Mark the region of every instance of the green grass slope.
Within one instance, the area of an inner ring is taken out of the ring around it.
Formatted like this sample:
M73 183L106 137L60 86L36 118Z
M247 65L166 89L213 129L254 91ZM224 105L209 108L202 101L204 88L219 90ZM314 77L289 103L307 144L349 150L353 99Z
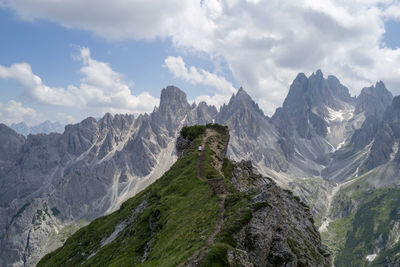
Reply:
M400 257L400 242L399 244L400 232L399 226L400 218L400 189L395 186L388 186L376 189L363 180L362 178L351 185L341 190L335 198L335 203L333 213L341 217L329 224L328 232L322 235L324 241L336 255L335 260L335 266L383 266L385 259L387 256L393 260ZM367 255L377 254L377 256L371 263L366 259Z
M68 239L62 247L47 255L39 262L38 266L76 266L81 264L85 266L175 266L183 261L202 246L206 238L213 229L218 211L218 198L210 186L199 180L196 176L196 161L198 154L194 148L191 153L187 153L184 157L178 160L160 179L136 196L123 203L119 210L107 216L98 218L87 226L81 229ZM125 222L129 222L127 226L119 232L115 240L101 247L102 240L106 240L115 231L116 227ZM201 136L196 138L192 144L193 148L201 143ZM151 251L148 256L144 255L148 252L151 246ZM145 259L146 263L140 263Z

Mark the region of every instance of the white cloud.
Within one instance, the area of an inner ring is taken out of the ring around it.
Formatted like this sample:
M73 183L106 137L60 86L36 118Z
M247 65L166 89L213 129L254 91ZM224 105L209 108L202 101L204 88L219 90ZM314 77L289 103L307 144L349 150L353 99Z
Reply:
M192 84L197 85L203 85L211 87L216 89L216 94L211 96L204 94L198 96L194 101L198 103L205 100L208 104L217 106L217 107L228 101L232 94L236 92L236 90L231 83L226 80L225 78L209 72L203 69L198 69L193 66L187 68L181 56L176 57L168 56L164 62L164 66L176 77L184 80Z
M9 102L4 104L0 102L0 114L1 122L2 122L9 125L13 123L18 123L23 121L30 122L32 122L29 124L36 123L37 121L37 113L34 109L27 107L23 107L22 103L14 101L15 100L10 100Z
M57 115L57 121L65 125L70 124L77 123L78 121L75 117L69 114L67 114L63 112L58 112Z
M0 65L0 78L7 79L12 79L18 82L25 90L26 95L34 100L44 104L66 107L72 107L84 110L90 109L92 115L102 115L106 112L117 113L136 113L149 112L153 110L154 106L158 105L159 100L146 93L142 93L138 95L132 95L129 82L125 82L121 74L114 71L107 63L98 61L91 59L89 48L81 48L77 59L81 61L82 65L79 72L83 75L79 86L70 85L66 88L56 88L45 85L40 78L32 72L31 66L27 63L17 63L7 67Z
M84 29L108 39L141 39L170 38L176 47L208 53L211 59L221 57L225 59L236 81L246 89L260 104L268 115L283 101L291 82L299 71L308 74L320 68L327 74L335 74L354 94L359 92L363 86L369 85L377 80L383 80L395 94L400 94L400 49L393 49L386 47L382 39L385 33L384 22L389 19L400 20L400 2L391 0L291 0L287 1L275 0L201 0L186 1L172 0L158 1L154 0L144 1L139 0L91 1L72 0L68 1L38 0L0 0L3 6L13 9L22 19L29 20L44 18L61 24L67 27ZM190 67L186 72L194 83L198 76L204 76L199 69L192 73ZM179 62L175 62L174 69L185 74ZM218 87L214 86L217 94L221 94ZM67 93L59 90L59 94Z

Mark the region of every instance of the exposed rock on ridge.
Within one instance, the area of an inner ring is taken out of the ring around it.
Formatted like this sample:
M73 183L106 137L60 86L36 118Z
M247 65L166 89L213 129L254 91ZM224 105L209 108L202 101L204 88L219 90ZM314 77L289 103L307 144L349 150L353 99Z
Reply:
M264 178L253 169L251 162L242 161L236 164L233 170L232 184L241 192L248 194L255 190L259 192L251 200L252 205L256 207L262 207L254 209L252 218L248 224L243 227L235 237L237 241L237 247L241 252L240 256L246 258L255 266L329 266L330 258L330 254L326 249L322 247L319 233L313 223L313 217L308 207L289 191L285 191L280 188L270 179ZM232 253L232 258L237 260L238 256Z

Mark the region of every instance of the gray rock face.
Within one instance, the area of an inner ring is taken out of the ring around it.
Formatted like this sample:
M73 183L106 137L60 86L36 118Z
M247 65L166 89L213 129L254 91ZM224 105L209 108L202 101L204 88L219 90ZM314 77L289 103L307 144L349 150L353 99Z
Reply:
M289 191L285 191L280 188L271 180L264 178L253 169L251 162L242 162L236 164L234 169L233 184L240 192L250 192L257 189L259 193L251 200L253 206L258 208L253 211L253 216L249 223L243 227L239 233L235 237L239 249L237 254L242 256L238 259L232 257L232 261L247 262L254 263L254 266L330 266L330 255L328 251L322 247L320 236L318 231L313 224L313 218L309 208Z
M304 74L300 73L296 78L290 87L289 93L285 100L281 109L278 109L272 118L273 123L279 128L282 133L285 132L286 136L296 133L302 138L311 139L313 134L326 137L328 124L324 118L329 114L328 107L334 110L339 110L347 106L343 103L350 103L354 100L350 96L347 88L340 84L337 78L329 75L328 80L324 78L322 72L319 70L308 78Z
M388 257L386 257L385 260L383 267L400 267L400 258L397 259L393 261Z
M400 139L400 95L394 98L391 106L387 108L383 116L383 120L379 123L378 128L376 132L370 154L364 165L365 170L370 170L378 166L386 163L392 161L400 163L399 145Z
M387 90L383 82L380 81L374 86L363 88L360 94L357 98L356 103L355 113L357 114L363 112L365 112L366 117L370 116L374 116L381 119L387 107L391 105L393 97L390 91Z
M0 124L0 151L3 151L0 155L0 160L1 164L15 160L17 156L20 152L25 141L25 139L22 135L18 134L14 131L5 125L1 123Z
M269 118L265 116L258 106L241 87L237 94L232 96L228 104L223 106L216 118L216 122L222 124L226 125L230 128L231 137L228 149L228 156L234 159L248 159L250 158L256 162L260 162L269 168L277 171L287 169L287 164L278 142L279 138L278 133L273 125L269 122Z
M304 74L300 73L293 82L282 107L277 109L271 120L272 123L279 133L279 143L289 167L284 172L291 173L292 176L311 177L320 177L331 173L324 170L332 164L331 158L331 154L349 142L352 135L356 129L360 128L364 119L363 114L356 116L354 114L354 106L355 99L351 97L347 88L341 84L335 76L329 76L326 80L323 76L322 72L319 70L307 78Z

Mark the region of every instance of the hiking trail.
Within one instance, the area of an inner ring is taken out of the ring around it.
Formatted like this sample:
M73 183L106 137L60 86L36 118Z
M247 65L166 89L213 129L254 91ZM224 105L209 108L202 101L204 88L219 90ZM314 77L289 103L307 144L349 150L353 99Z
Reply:
M225 210L225 202L227 194L227 190L223 179L207 179L203 177L204 164L205 160L205 153L207 141L210 137L217 135L217 131L210 129L206 129L206 132L203 138L202 143L202 150L199 154L196 164L197 175L198 179L210 185L216 194L218 194L220 198L219 205L219 210L217 220L214 229L207 239L205 243L202 247L189 257L184 266L200 266L208 252L209 252L209 248L213 245L216 236L220 231L223 224L223 217ZM224 177L220 169L216 170Z

